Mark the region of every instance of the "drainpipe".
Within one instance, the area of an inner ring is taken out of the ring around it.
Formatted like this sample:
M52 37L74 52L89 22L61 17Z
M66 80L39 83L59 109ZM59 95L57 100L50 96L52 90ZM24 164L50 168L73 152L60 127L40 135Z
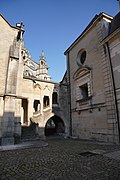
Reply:
M115 100L116 112L117 118L118 130L119 142L120 144L120 124L119 119L120 119L119 115L119 111L118 107L117 98L115 84L114 73L113 72L112 63L111 59L110 52L108 44L108 42L106 42L106 43L108 54L110 64L111 72L113 83L113 89Z
M71 105L71 88L70 75L70 62L69 57L69 53L68 51L67 58L67 65L68 69L67 67L68 71L68 82L69 80L68 85L68 96L69 102L68 100L69 106L69 110L70 116L69 114L70 119L70 123L69 132L70 136L72 136L72 118Z

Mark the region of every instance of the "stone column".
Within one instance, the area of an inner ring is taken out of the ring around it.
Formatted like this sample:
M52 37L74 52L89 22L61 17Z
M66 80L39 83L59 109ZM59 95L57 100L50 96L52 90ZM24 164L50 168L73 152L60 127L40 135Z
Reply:
M21 139L21 123L22 111L21 107L22 99L15 99L15 111L14 126L14 133L15 143L19 143Z
M2 136L1 145L9 145L14 144L14 117L15 111L14 113L15 107L15 97L11 96L5 96L4 99L4 111L2 123Z
M30 125L30 118L34 117L33 116L33 106L34 100L33 102L33 97L30 97L28 100L28 125Z
M0 108L1 106L0 111L0 140L2 136L2 127L3 113L3 106L4 104L3 97L0 97Z

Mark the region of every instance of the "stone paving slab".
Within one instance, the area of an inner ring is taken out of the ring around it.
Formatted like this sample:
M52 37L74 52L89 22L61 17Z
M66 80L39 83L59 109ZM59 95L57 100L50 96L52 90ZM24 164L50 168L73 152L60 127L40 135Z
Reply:
M67 139L59 138L47 138L45 142L49 145L41 147L39 143L29 148L16 149L7 151L0 151L0 180L120 180L120 161L110 157L106 156L107 154L120 151L120 145L112 145L91 143L78 140ZM94 156L83 156L79 154L86 151L97 152L98 154Z
M116 151L109 153L105 154L105 156L113 159L118 160L120 161L120 151Z
M18 149L22 149L36 147L38 146L40 149L40 147L44 147L48 145L48 143L40 140L38 141L33 141L23 142L19 144L12 145L0 146L0 151L14 150Z

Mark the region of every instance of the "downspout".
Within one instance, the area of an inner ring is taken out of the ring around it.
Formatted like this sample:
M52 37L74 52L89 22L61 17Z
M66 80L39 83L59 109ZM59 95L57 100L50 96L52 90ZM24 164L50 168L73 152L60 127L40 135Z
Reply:
M110 54L109 45L108 47L108 42L106 42L106 43L108 54L110 65L111 72L113 84L113 89L115 100L116 113L117 117L118 130L119 142L120 144L120 124L119 119L120 119L119 115L119 111L118 107L117 98L115 86L115 82L114 75L113 71L111 58Z
M72 118L71 105L71 87L70 74L70 62L69 57L69 53L68 51L67 58L67 65L68 69L67 67L68 71L68 99L69 99L68 103L69 111L70 122L69 133L71 137L72 135Z

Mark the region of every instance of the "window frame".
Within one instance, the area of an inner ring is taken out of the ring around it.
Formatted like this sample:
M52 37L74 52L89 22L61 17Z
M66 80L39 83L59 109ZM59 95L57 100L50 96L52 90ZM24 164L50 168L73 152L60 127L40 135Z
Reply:
M78 66L83 66L85 64L87 57L87 52L84 48L82 49L78 52L76 61Z
M43 98L43 108L46 108L50 106L50 100L49 96L46 96L46 94Z

